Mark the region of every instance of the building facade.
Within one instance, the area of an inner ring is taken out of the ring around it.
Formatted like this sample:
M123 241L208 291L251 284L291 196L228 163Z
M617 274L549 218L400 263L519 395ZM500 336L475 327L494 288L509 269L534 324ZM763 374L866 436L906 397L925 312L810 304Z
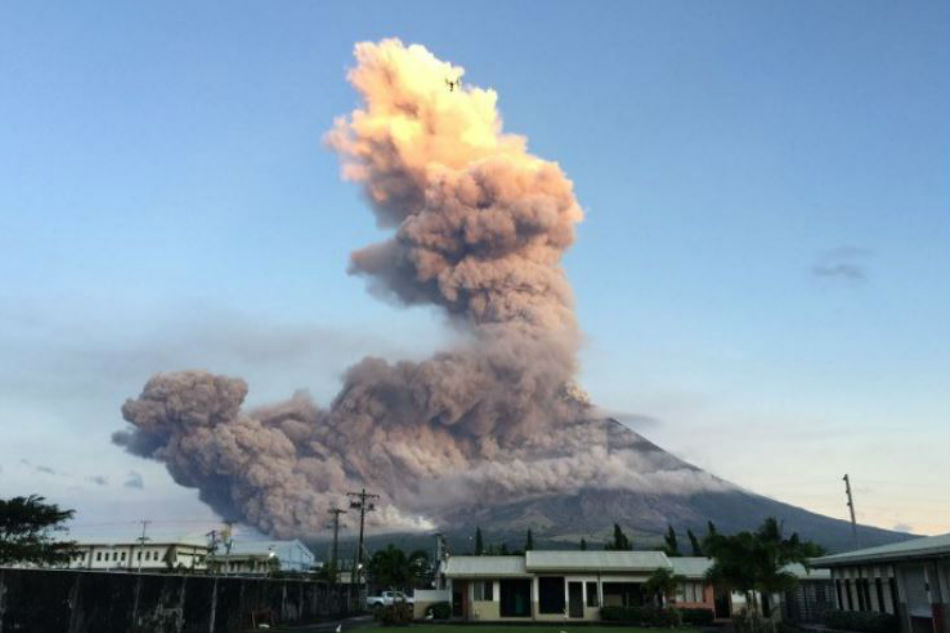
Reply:
M654 604L657 598L643 591L643 585L658 568L668 569L681 579L671 606L684 609L707 609L715 619L724 620L745 608L745 595L718 590L705 578L713 560L703 557L668 557L661 551L532 551L516 556L450 556L440 565L439 586L450 597L453 618L480 621L599 621L601 607L627 607ZM827 570L806 569L799 564L786 567L801 581L795 591L771 597L770 603L782 609L775 611L774 618L809 622L816 611L816 595L827 596L831 593L830 574Z
M123 542L99 541L85 541L77 544L77 553L66 566L72 568L121 571L202 570L207 569L208 545L200 540L179 539L164 542L140 541Z
M316 561L313 552L298 539L282 541L233 541L228 548L223 544L218 544L216 550L209 558L208 564L215 573L242 575L263 575L275 571L286 571L302 573L309 573L315 569Z
M499 621L590 621L599 619L601 606L638 606L651 603L652 598L643 592L642 585L657 568L672 568L669 560L661 551L530 551L522 556L453 556L443 561L440 582L451 595L453 617L468 620ZM694 604L704 604L706 592L702 587ZM684 595L695 597L695 588L683 586Z
M811 561L814 566L830 570L834 586L834 602L838 610L883 613L897 615L903 633L950 633L950 537L950 533L822 557Z

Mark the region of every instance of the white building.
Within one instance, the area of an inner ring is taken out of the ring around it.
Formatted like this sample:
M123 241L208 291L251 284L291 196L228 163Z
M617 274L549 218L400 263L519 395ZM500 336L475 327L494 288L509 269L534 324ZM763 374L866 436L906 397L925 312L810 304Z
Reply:
M99 570L151 571L168 570L203 570L207 568L208 544L200 539L182 538L141 542L136 540L128 541L102 540L87 540L77 543L78 552L68 563L66 567Z
M250 574L255 575L264 574L274 571L312 572L316 565L315 556L309 548L298 539L282 541L233 541L229 547L219 543L216 551L209 559L209 564L217 573L246 575Z

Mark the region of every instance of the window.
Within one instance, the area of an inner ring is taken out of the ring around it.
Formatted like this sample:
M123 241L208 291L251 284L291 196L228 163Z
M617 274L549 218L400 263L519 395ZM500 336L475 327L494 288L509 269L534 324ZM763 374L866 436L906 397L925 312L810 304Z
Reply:
M586 582L586 606L591 607L599 607L598 598L597 582Z
M118 559L118 552L113 552L112 555L112 561L117 561Z
M121 555L121 561L125 561L126 559L126 552L122 552Z
M865 602L864 581L861 577L855 580L855 589L857 594L858 602L858 610L863 612L867 610Z
M142 559L142 553L140 550L138 553L137 551L136 559L137 561L141 561Z
M847 602L847 610L854 611L853 599L851 589L851 583L850 579L845 579L845 590Z
M96 561L101 561L102 559L102 553L101 551L96 553Z
M892 609L889 613L897 614L900 602L899 597L897 585L895 576L888 579L890 589Z
M842 583L841 579L835 579L835 585L837 601L837 608L841 610L845 609L844 608L844 604L842 592Z
M474 601L493 601L493 581L478 581L473 584L474 594Z
M875 585L878 607L878 611L882 613L886 613L885 603L884 600L883 583L881 578L877 577L875 580Z

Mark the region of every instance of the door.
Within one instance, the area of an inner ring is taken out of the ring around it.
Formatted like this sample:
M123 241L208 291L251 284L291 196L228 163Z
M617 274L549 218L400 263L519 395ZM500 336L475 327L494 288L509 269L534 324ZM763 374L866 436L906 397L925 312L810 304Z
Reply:
M569 617L574 618L583 618L584 614L583 591L581 582L568 582L568 603Z

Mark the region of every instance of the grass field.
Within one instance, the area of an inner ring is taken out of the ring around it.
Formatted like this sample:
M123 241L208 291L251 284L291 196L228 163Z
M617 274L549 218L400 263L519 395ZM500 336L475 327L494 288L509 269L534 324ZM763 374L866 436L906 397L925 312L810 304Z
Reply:
M517 633L656 633L658 629L649 629L637 627L589 625L556 624L548 625L526 625L501 623L472 625L468 624L434 623L430 624L416 624L409 627L382 627L375 624L360 630L392 631L396 633L409 629L417 633L504 633L510 631ZM698 633L698 629L686 627L671 629L660 629L665 633Z

